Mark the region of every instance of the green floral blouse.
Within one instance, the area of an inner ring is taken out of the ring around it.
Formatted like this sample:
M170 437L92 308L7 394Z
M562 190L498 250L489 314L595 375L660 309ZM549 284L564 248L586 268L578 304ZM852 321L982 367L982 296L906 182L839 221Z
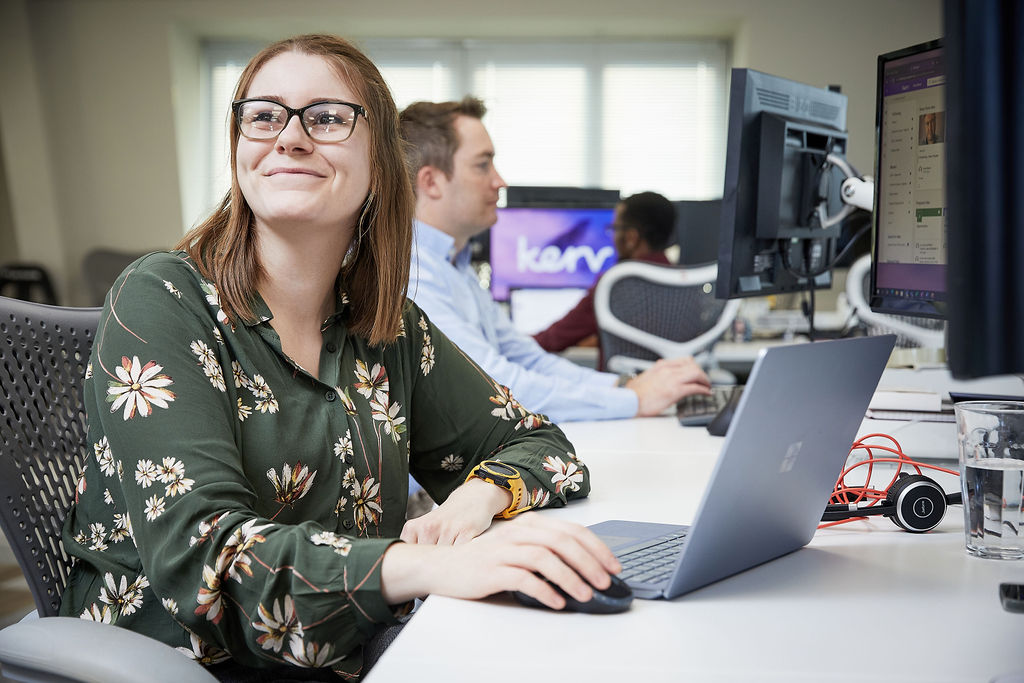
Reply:
M380 560L404 525L410 471L436 501L443 501L478 461L494 457L521 469L534 507L557 506L589 492L589 474L560 430L542 416L529 413L463 354L411 302L403 315L403 330L396 343L376 348L346 331L345 295L338 296L338 312L325 322L318 380L284 355L263 299L254 301L258 322L233 326L220 309L218 293L183 252L153 253L132 264L113 286L99 324L85 386L91 453L64 530L64 545L76 562L62 602L62 614L111 623L155 637L207 665L231 658L247 666L329 667L351 679L361 670L361 643L403 612L385 603L380 591Z

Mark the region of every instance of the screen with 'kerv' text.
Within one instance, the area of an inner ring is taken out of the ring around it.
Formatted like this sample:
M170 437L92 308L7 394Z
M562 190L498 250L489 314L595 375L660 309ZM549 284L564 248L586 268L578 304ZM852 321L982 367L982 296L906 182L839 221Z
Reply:
M509 291L514 288L568 287L589 288L601 273L615 263L616 257L610 228L614 213L614 209L558 208L503 208L498 210L498 219L490 232L491 291L494 299L502 301L509 299Z

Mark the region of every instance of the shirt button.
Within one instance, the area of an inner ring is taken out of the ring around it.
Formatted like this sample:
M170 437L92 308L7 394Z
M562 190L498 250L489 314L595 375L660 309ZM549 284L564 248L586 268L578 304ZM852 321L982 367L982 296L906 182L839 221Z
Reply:
M337 345L332 342L328 342L326 346L326 348L327 352L332 353L336 352L337 350Z
M331 391L327 391L325 394L325 398L328 402L332 402L336 400L337 396L337 395L332 389Z
M343 527L348 530L352 529L355 523L351 520L347 519L343 521Z

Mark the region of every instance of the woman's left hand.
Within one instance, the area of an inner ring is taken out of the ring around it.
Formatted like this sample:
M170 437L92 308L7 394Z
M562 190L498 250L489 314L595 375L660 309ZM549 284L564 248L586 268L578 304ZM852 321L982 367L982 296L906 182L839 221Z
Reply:
M495 485L480 479L471 479L451 493L444 503L427 513L406 522L401 534L401 540L410 543L444 545L452 545L469 541L488 529L495 514L504 510L511 504L512 496L510 492Z

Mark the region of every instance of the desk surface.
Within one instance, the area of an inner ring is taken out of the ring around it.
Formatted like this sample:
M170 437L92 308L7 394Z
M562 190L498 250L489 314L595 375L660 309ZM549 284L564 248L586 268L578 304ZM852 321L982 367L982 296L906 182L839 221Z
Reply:
M986 682L997 675L1024 669L1024 615L1002 611L997 594L1000 581L1024 582L1024 562L982 560L965 554L961 508L954 507L935 531L921 536L903 532L884 519L874 518L819 531L806 548L673 600L637 600L626 614L597 616L523 608L504 595L477 602L430 596L367 678L372 682L400 680L493 681L555 680L566 681L857 681ZM703 428L681 428L672 417L593 423L569 423L563 427L594 476L590 499L542 513L589 525L613 517L684 524L692 519L723 439L709 436ZM936 476L948 490L956 490L956 477Z

